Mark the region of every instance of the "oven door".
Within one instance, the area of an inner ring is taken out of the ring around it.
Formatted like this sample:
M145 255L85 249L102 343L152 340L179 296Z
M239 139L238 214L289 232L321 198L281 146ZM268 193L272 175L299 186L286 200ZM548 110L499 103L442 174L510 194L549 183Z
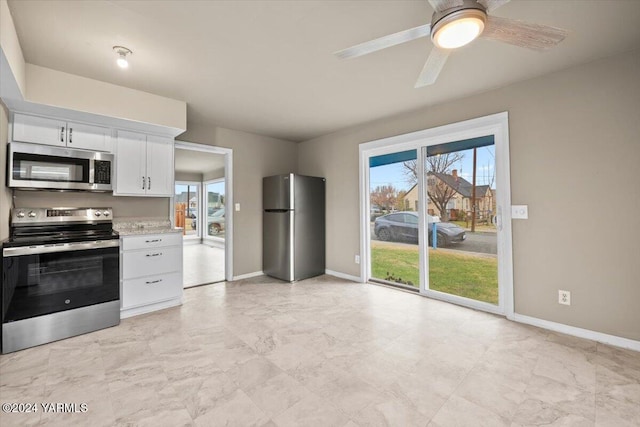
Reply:
M115 300L119 300L119 241L114 239L102 241L28 247L4 248L2 263L2 321L5 323Z

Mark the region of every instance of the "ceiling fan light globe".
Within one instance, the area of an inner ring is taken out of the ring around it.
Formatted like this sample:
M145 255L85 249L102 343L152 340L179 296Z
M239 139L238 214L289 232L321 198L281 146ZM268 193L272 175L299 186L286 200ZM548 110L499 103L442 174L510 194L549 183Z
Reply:
M434 34L433 40L435 45L441 48L448 49L453 49L461 47L473 41L481 34L484 29L484 22L480 19L476 17L470 17L468 18L462 18L448 23L439 28Z
M124 57L119 57L116 62L119 67L124 69L128 68L128 64L129 66L127 59Z
M447 11L443 13L435 13L432 19L431 34L431 39L436 46L443 49L453 49L461 47L471 42L481 35L484 29L487 18L486 11L477 3L473 1L469 1L461 6L461 8Z

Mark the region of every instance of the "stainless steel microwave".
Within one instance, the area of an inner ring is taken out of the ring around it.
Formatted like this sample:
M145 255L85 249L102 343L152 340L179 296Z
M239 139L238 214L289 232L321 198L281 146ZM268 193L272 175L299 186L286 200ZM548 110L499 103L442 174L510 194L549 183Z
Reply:
M108 153L85 151L28 143L15 143L9 143L8 150L7 182L9 187L21 189L79 190L102 192L112 191L113 164L114 156Z

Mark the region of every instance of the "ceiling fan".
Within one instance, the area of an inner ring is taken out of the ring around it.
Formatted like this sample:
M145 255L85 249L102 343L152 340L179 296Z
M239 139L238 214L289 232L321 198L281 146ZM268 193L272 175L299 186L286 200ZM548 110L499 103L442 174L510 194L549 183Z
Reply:
M545 25L533 24L511 19L490 16L487 12L492 12L511 0L429 0L434 12L430 23L368 41L333 53L341 59L354 58L429 35L434 45L421 72L415 85L416 88L434 84L449 55L454 49L464 46L480 36L485 38L539 51L543 51L559 44L569 34L566 30Z

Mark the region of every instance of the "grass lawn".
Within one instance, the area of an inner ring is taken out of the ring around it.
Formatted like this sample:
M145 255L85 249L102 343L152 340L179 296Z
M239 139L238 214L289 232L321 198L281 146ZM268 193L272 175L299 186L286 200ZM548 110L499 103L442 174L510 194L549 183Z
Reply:
M454 253L447 251L429 249L429 260L430 270L429 275L430 289L448 293L494 304L498 304L497 259L480 257L461 253ZM386 277L391 276L395 279L410 282L414 286L419 287L419 261L418 248L407 245L406 248L393 247L380 245L372 240L371 245L372 256L371 261L373 277L395 281Z
M487 224L484 223L480 224L476 224L476 231L483 232L497 232L496 227L492 224ZM450 222L459 226L464 229L469 230L470 230L471 226L471 222L467 223L466 221L450 221Z

